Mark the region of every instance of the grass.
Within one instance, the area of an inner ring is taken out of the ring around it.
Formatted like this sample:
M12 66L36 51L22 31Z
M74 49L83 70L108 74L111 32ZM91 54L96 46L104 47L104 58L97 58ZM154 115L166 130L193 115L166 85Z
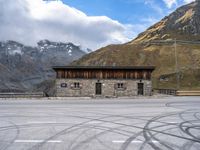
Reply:
M176 77L172 76L168 82L160 82L159 77L164 74L169 74L175 72L175 60L174 45L150 45L146 46L134 44L132 45L112 45L101 49L97 51L85 56L77 61L73 62L73 65L84 65L103 66L107 65L120 66L127 66L150 65L155 65L156 69L153 74L153 84L154 88L176 88ZM181 89L200 89L200 72L198 68L200 68L200 45L177 45L178 59L178 69L183 73L183 77L180 81L180 85Z

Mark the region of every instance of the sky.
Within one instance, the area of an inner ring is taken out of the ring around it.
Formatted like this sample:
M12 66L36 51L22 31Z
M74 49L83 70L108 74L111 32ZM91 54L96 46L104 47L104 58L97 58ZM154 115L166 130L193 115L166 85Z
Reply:
M178 7L187 3L194 1L195 0L45 0L0 0L0 41L13 40L20 42L26 45L35 46L39 40L46 39L57 42L71 42L84 48L88 48L95 50L108 44L125 43L135 38L140 33L173 11Z

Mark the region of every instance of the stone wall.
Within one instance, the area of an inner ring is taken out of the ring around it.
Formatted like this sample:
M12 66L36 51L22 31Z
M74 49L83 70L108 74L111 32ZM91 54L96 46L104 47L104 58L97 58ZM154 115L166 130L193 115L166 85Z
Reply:
M151 95L152 88L152 84L151 81L147 80L141 80L143 81L137 80L109 80L85 79L57 79L56 82L56 96L61 97L96 97L96 83L102 83L102 97L123 97L129 96L127 97L136 96L138 93L137 84L142 82L143 84L144 82L144 95L147 96ZM125 87L126 88L120 89L119 90L116 86L117 83L124 83ZM80 84L80 88L73 88L74 82L79 82ZM63 83L66 84L66 87L61 87L61 83L62 85Z

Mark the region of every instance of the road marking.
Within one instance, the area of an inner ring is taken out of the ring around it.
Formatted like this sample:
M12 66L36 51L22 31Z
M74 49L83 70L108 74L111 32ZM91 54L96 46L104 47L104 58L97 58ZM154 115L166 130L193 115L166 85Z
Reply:
M37 121L39 122L26 122L29 124L55 124L60 122L41 122Z
M112 141L112 143L125 143L127 141L123 141L117 140L116 141ZM132 143L143 143L145 141L135 140L133 141L130 142ZM149 143L150 142L155 143L159 143L159 142L154 140L152 141L147 142Z
M171 124L178 124L178 122L168 122Z
M49 143L62 143L62 141L58 140L51 140L47 141L43 140L15 140L15 143L40 143L44 142Z

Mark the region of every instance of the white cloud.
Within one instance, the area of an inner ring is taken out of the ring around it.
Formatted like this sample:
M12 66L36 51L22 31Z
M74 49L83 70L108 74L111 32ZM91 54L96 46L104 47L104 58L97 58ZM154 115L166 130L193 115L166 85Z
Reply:
M185 3L190 3L196 0L184 0Z
M190 3L196 0L180 0L182 1L178 0L180 1L176 0L163 0L165 4L166 4L168 8L170 8L174 5L178 6L176 5L180 4L179 5Z
M144 1L145 5L149 5L153 10L157 12L161 15L163 15L163 9L158 5L157 4L154 0L146 0Z
M177 0L163 0L167 6L169 8L171 8L175 3L177 6Z
M61 1L57 1L45 2L41 0L0 0L0 40L14 40L30 45L34 45L40 40L44 39L48 39L53 41L74 42L72 43L83 45L83 46L95 49L108 44L115 43L119 43L126 42L131 39L127 38L133 36L133 35L129 25L124 25L120 23L105 16L88 16L84 13L76 9L65 4Z

